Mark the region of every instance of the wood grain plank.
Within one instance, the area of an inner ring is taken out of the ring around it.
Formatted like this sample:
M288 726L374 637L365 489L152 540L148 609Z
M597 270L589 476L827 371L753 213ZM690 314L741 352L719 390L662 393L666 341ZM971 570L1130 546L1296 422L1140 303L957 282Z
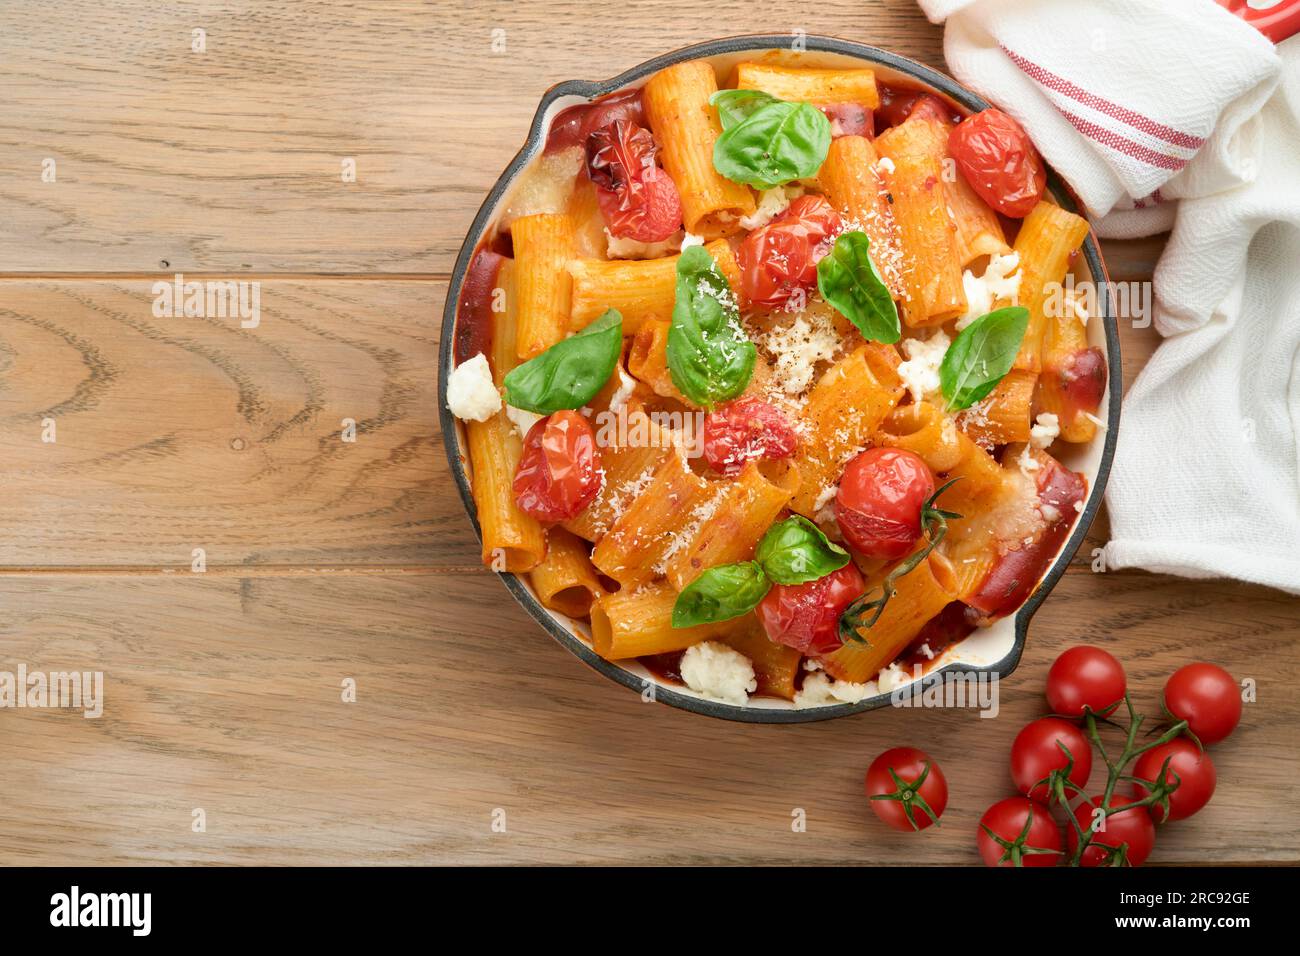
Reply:
M0 566L146 566L189 569L193 548L204 548L209 566L331 564L461 566L478 562L478 547L447 473L438 422L435 366L444 283L350 281L261 283L261 324L247 329L231 318L156 318L148 280L59 282L0 281L0 477L7 493L0 499ZM356 442L342 440L345 418L356 422ZM46 420L54 421L56 442L44 442Z
M578 0L543 3L359 0L346 4L309 0L284 7L251 0L196 2L6 0L0 13L0 260L9 271L200 271L447 272L476 208L521 144L542 92L562 79L611 77L659 53L726 33L726 24L754 23L753 6L740 0L710 3L707 17L692 0L644 1L612 31L609 16ZM763 4L763 31L830 33L876 44L941 68L940 30L928 24L914 5L893 0L832 0L812 6L791 0ZM356 182L343 182L341 163L355 159ZM206 31L204 52L191 51L194 28ZM55 161L56 181L41 179L46 159ZM573 42L599 26L600 42Z
M192 549L205 548L209 567L368 565L464 567L478 564L478 547L443 459L435 386L437 342L446 282L261 280L262 320L256 328L243 329L235 318L154 318L151 280L0 280L0 473L7 493L0 501L0 522L10 531L0 543L0 567L120 566L188 568ZM1144 364L1157 340L1153 331L1121 322L1126 382ZM339 440L345 417L357 421L357 442ZM1105 538L1095 536L1076 559L1084 564ZM42 441L46 420L54 420L57 442Z
M1114 648L1124 660L1138 701L1153 708L1164 676L1190 657L1207 656L1259 682L1259 702L1248 707L1237 735L1214 749L1220 784L1213 803L1193 821L1161 831L1155 863L1300 860L1299 782L1292 770L1300 745L1287 729L1300 715L1293 688L1300 677L1300 604L1264 589L1136 575L1071 575L1035 620L1023 665L1000 689L1000 714L990 721L970 712L887 710L817 725L770 727L731 724L652 705L588 669L539 631L491 577L344 577L331 580L131 577L1 578L3 668L102 670L106 682L104 715L91 720L71 711L5 710L0 738L0 863L464 863L468 862L757 863L976 863L973 832L980 812L1007 792L1006 753L1019 726L1046 709L1040 692L1048 663L1063 647L1086 639ZM874 754L899 743L922 746L943 762L953 793L943 827L916 839L876 824L861 794L861 773ZM191 832L192 809L206 810L207 832ZM343 679L356 680L357 703L341 702ZM791 832L794 809L807 812L807 833ZM495 808L505 809L507 833L491 832Z

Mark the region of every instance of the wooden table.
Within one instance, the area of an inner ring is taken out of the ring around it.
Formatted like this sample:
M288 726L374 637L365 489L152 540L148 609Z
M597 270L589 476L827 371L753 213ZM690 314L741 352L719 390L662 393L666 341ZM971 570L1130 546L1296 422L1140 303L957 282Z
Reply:
M1259 683L1237 736L1215 750L1220 792L1200 817L1161 834L1156 862L1300 860L1296 783L1300 602L1258 587L1089 570L1099 527L1034 623L1024 664L1003 687L1001 720L981 720L972 712L884 711L824 724L775 728L727 724L648 704L585 668L540 631L484 568L443 459L434 376L440 314L453 256L484 193L519 145L541 92L563 78L609 76L663 50L745 28L833 33L895 50L942 68L941 35L907 0L822 2L482 3L180 3L7 1L0 13L0 331L0 670L103 670L107 700L102 719L59 710L0 710L0 863L54 863L975 862L974 821L1010 788L1005 755L1018 726L1042 711L1045 667L1064 646L1093 640L1117 651L1144 706L1179 662L1206 656ZM861 795L861 773L875 753L903 742L927 748L945 764L953 795L942 829L907 837L877 826ZM260 281L261 325L247 330L231 319L154 317L152 284L175 275ZM1114 278L1149 278L1160 241L1106 245ZM1124 324L1124 365L1130 381L1154 346L1154 333ZM340 440L344 418L356 422L356 442ZM794 810L806 811L807 832L792 832ZM207 571L190 570L201 547Z

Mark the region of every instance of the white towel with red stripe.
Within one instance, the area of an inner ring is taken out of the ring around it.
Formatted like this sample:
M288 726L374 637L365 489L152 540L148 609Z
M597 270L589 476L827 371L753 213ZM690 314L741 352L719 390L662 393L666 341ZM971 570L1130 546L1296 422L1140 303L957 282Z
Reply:
M1021 122L1047 159L1076 191L1101 235L1122 238L1173 230L1155 274L1155 325L1166 339L1128 392L1107 498L1111 527L1106 564L1198 577L1227 576L1300 592L1300 36L1274 46L1252 27L1208 0L918 0L932 22L945 22L945 57L954 76Z
M1172 200L1220 192L1251 180L1255 118L1276 84L1278 63L1273 44L1246 23L1208 0L919 0L930 21L945 22L944 55L954 76L1017 119L1029 132L1048 162L1071 184L1104 236L1131 237L1169 230L1173 220Z

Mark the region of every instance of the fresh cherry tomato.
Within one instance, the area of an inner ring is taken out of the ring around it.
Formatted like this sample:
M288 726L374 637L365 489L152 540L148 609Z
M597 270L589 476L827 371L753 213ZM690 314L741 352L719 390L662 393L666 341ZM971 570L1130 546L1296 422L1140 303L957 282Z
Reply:
M1178 786L1168 797L1169 806L1168 821L1179 820L1192 816L1209 802L1216 788L1217 774L1210 756L1186 738L1178 738L1144 753L1134 765L1133 776L1156 783L1165 760L1169 759L1169 766L1164 778L1167 782L1177 780ZM1163 822L1165 815L1164 810L1158 803L1150 807L1151 816L1158 822ZM1134 790L1139 799L1146 797L1151 790L1139 784L1134 784Z
M993 804L980 819L977 843L983 862L989 867L1048 867L1058 865L1062 858L1063 843L1060 831L1046 805L1022 797L1010 797ZM1005 846L997 840L1004 841L1013 846Z
M573 517L593 500L601 487L602 477L594 432L585 418L574 410L562 410L537 421L525 436L522 454L514 476L513 488L518 508L542 522L558 522Z
M650 131L629 121L620 119L590 133L586 141L586 165L588 176L596 187L598 205L612 235L648 243L661 242L682 227L682 208L677 188L670 176L655 164L657 147Z
M756 611L769 639L811 656L824 656L842 647L838 630L840 617L850 604L864 593L866 587L865 580L855 564L851 563L814 581L796 585L774 584L760 603Z
M886 750L872 762L865 776L865 790L872 808L881 820L895 829L909 831L925 829L942 816L948 800L948 787L940 766L923 751L908 746ZM901 781L901 785L894 780L894 774Z
M841 218L825 198L815 195L806 195L794 199L787 208L769 223L751 232L740 245L737 255L741 272L742 294L751 304L776 308L783 305L800 290L811 290L817 283L816 264L829 250L842 225Z
M1111 654L1096 646L1080 645L1063 652L1052 665L1047 678L1046 697L1054 714L1070 718L1081 718L1087 710L1098 716L1108 715L1120 704L1126 692L1126 678L1122 665Z
M784 413L774 406L757 398L742 397L717 408L705 417L703 428L703 450L705 458L712 469L724 475L733 475L739 472L747 461L760 458L783 459L794 455L797 443L796 431Z
M925 502L933 495L935 487L933 474L922 458L909 451L891 448L871 448L861 453L849 462L841 479L835 500L835 515L841 533L850 547L866 557L891 560L907 555L922 533L921 514Z
M1163 693L1164 708L1175 720L1188 720L1189 729L1203 745L1208 746L1223 740L1233 732L1242 715L1241 688L1227 671L1216 665L1204 662L1196 662L1180 668L1167 680Z
M1011 750L1011 774L1017 790L1036 801L1048 803L1051 793L1045 784L1039 784L1054 770L1063 770L1070 760L1057 744L1062 744L1068 749L1073 760L1073 767L1068 775L1068 780L1081 788L1086 785L1092 768L1092 754L1089 742L1078 726L1060 718L1046 717L1034 721L1024 727L1016 737ZM1066 802L1077 792L1065 787Z
M1012 218L1023 218L1032 210L1044 192L1046 180L1044 164L1028 136L1015 120L1001 111L990 108L966 118L952 130L948 143L949 153L973 191L994 209Z
M1128 865L1139 866L1149 857L1155 842L1155 827L1150 814L1139 808L1107 815L1103 823L1105 829L1094 833L1088 846L1083 852L1080 862L1084 867L1098 867L1108 862L1108 853L1103 847L1117 848L1127 844L1124 858ZM1097 796L1078 805L1073 813L1081 829L1086 833L1093 823L1093 810L1101 805L1103 797ZM1072 825L1066 828L1070 855L1075 852L1080 842ZM1110 802L1113 809L1135 802L1129 797L1113 794Z

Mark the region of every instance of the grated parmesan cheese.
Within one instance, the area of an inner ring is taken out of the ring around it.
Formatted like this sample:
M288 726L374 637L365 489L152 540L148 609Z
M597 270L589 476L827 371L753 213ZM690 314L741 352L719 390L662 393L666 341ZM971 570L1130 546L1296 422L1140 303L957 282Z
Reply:
M762 338L760 343L773 359L774 379L787 394L801 394L811 386L818 362L832 360L841 347L841 341L828 314L820 311L800 312L789 325L774 329Z

